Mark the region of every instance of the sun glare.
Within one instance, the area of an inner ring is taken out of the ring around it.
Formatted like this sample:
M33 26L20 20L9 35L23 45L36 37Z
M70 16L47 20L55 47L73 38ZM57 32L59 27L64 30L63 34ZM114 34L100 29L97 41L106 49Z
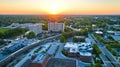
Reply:
M55 10L53 10L52 9L51 14L57 14L57 11Z
M59 10L57 5L52 5L50 8L50 13L53 14L58 14L58 12Z
M55 14L53 15L60 14L64 9L63 8L63 4L59 3L61 2L55 1L50 1L49 3L48 1L46 5L44 5L45 9L43 9L47 11L45 12L49 14Z

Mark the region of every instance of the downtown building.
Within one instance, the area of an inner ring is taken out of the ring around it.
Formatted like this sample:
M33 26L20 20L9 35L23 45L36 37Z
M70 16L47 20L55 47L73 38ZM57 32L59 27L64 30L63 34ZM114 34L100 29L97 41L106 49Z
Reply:
M64 23L58 23L52 22L54 23L50 22L52 23L48 23L48 31L51 32L51 31L54 32L60 32L58 31L64 32Z
M37 36L37 34L42 33L42 23L37 23L39 24L32 24L28 26L29 30L29 31L34 32Z

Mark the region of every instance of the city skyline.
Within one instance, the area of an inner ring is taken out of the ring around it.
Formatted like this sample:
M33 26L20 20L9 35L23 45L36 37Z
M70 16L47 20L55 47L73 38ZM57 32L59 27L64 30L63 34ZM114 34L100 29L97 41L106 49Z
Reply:
M57 14L76 15L80 14L81 15L99 15L114 14L120 14L120 4L119 6L120 0L114 0L116 1L110 0L64 0L66 1L62 0L35 0L37 1L29 0L16 0L18 1L14 0L1 0L0 3L0 14L44 14L42 15L47 14Z

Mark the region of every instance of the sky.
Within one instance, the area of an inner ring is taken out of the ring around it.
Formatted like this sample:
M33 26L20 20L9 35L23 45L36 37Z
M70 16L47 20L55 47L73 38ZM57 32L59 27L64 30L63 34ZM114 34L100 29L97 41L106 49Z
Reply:
M81 15L84 14L82 15L86 14L84 15L91 14L89 15L96 14L120 14L120 0L0 0L0 14L73 14L71 15L76 14L74 15L78 14L76 15L80 14Z

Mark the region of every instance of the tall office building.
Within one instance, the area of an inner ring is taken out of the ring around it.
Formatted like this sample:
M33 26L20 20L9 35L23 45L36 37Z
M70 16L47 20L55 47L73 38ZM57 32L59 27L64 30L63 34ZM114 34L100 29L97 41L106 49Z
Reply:
M58 31L64 32L64 23L54 23L50 22L52 23L48 23L48 31L50 32L51 31L56 32L60 32Z
M34 32L36 35L42 32L42 23L37 23L39 24L32 24L28 26L29 30L30 31Z

